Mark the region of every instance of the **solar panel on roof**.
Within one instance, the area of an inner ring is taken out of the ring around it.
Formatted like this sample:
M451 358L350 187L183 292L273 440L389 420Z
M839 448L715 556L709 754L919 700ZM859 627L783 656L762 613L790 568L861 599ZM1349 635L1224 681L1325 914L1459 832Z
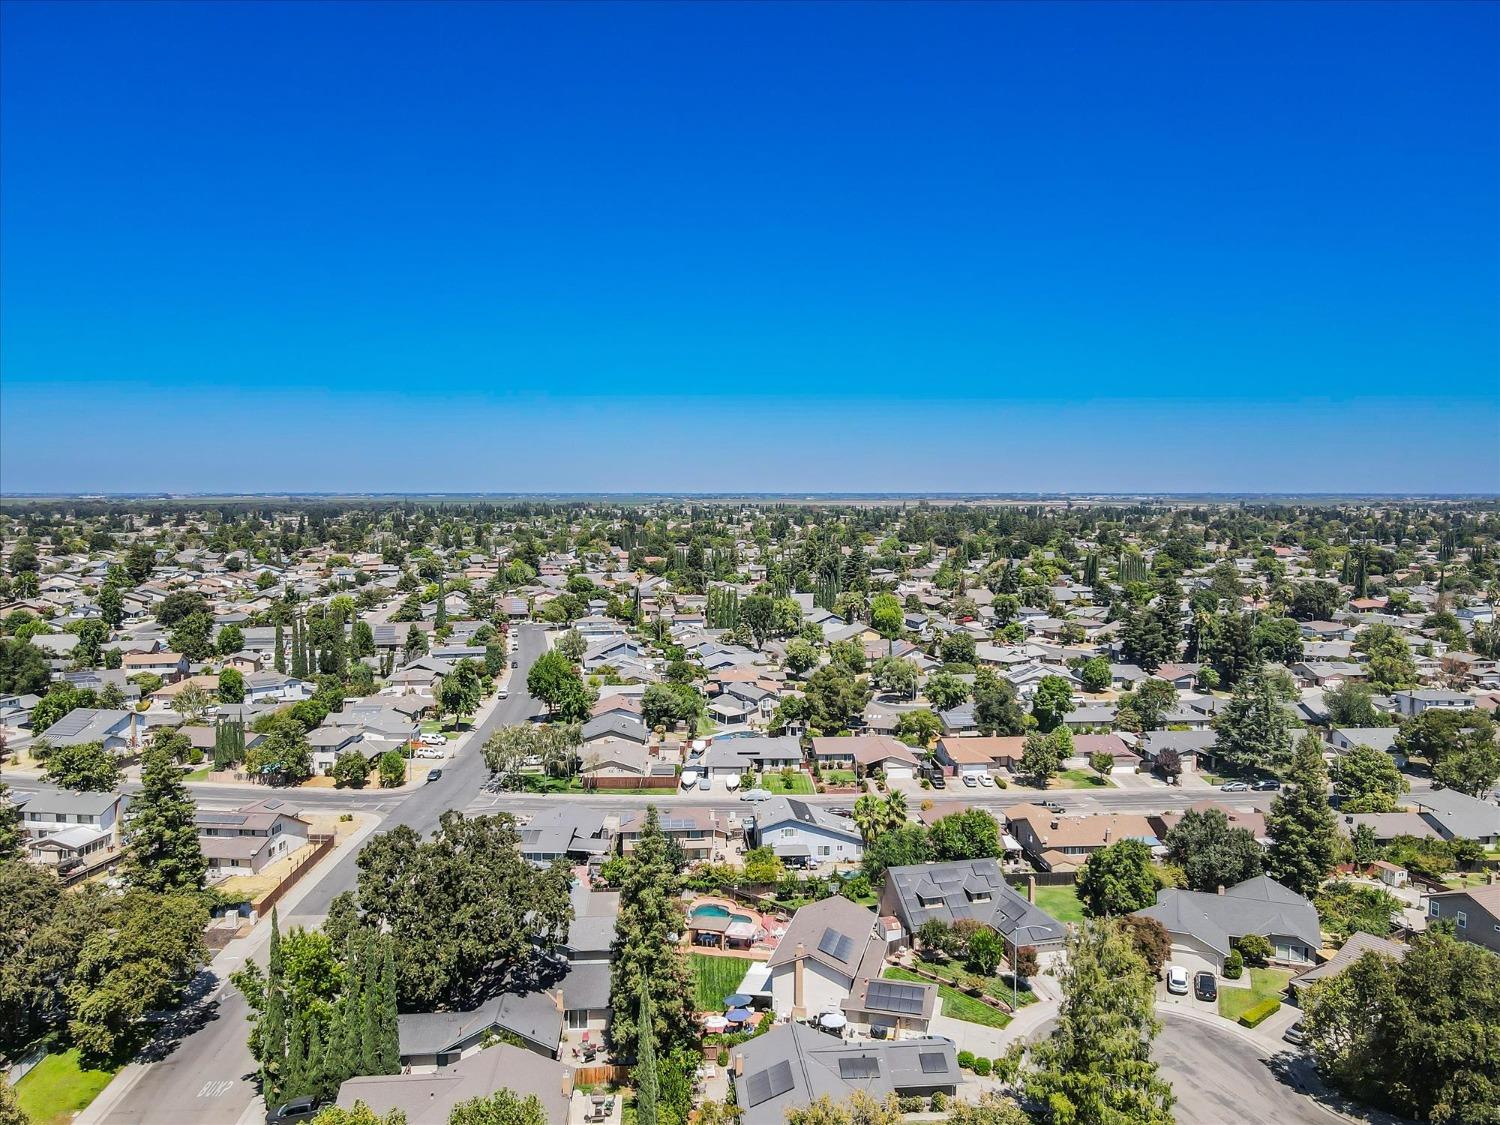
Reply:
M824 932L819 944L820 951L842 962L847 963L852 952L854 943L852 938L829 927Z
M793 1084L792 1073L789 1061L783 1060L748 1077L746 1084L746 1097L747 1107L753 1107L765 1101L778 1096L792 1089Z
M946 1058L941 1052L921 1052L919 1058L922 1072L926 1074L945 1073L948 1069Z
M862 1079L878 1077L879 1073L879 1066L878 1059L868 1056L842 1057L838 1060L841 1079Z
M925 990L919 986L907 984L898 984L882 981L872 981L866 991L866 1006L902 1014L920 1014L924 1007Z

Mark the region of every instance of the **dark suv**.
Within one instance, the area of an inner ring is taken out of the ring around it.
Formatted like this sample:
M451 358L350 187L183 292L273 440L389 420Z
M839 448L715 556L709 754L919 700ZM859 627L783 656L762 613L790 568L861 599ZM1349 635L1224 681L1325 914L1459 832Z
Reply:
M1217 986L1214 974L1208 971L1200 971L1194 975L1194 993L1197 999L1209 1002L1217 1001Z

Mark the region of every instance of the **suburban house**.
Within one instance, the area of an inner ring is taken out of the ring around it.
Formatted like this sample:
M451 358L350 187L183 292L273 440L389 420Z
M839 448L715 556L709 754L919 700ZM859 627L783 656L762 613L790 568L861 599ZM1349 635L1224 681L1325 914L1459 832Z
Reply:
M777 1014L795 1019L830 1017L830 1023L839 1018L857 1031L883 1040L925 1034L936 1007L937 994L935 985L881 980L889 936L873 911L838 895L799 908L767 965L772 1007Z
M1217 740L1217 733L1211 729L1177 731L1151 731L1142 735L1136 749L1142 760L1149 768L1156 769L1162 752L1167 750L1176 751L1183 772L1197 771L1202 756L1211 756Z
M726 780L732 777L737 778L747 772L761 773L778 771L784 768L802 769L803 760L799 739L784 737L770 737L720 738L712 741L700 759L690 761L684 769L693 769L713 780Z
M123 752L135 747L140 739L142 725L135 711L79 707L68 712L37 736L37 740L54 747L76 746L91 743L100 743L106 751Z
M1445 689L1417 689L1393 692L1391 696L1398 714L1407 717L1415 717L1430 709L1441 709L1460 710L1473 708L1476 702L1475 697L1466 693Z
M1392 755L1399 767L1405 764L1405 758L1395 748L1395 741L1400 732L1400 728L1395 726L1380 727L1334 728L1329 732L1328 739L1331 748L1340 752L1347 752L1360 744L1384 751Z
M1004 939L1008 955L1013 956L1016 949L1031 945L1041 956L1061 952L1067 936L1067 927L1007 885L995 859L976 859L888 868L878 913L897 919L904 931L900 940L908 943L926 921L937 919L950 924L967 919L987 924Z
M917 757L910 747L889 735L876 734L851 737L817 737L813 739L812 755L820 770L851 770L861 777L867 776L875 770L883 771L885 777L892 780L914 780L919 765Z
M1292 979L1288 984L1288 992L1295 1000L1298 991L1317 981L1330 979L1342 973L1365 953L1370 952L1395 960L1403 959L1409 947L1399 942L1356 930L1332 958Z
M1266 937L1272 944L1274 961L1293 966L1312 965L1322 939L1317 911L1307 899L1265 876L1256 876L1216 894L1169 888L1158 891L1156 904L1134 913L1161 921L1172 939L1172 961L1192 973L1204 969L1220 975L1235 940L1250 933Z
M244 703L292 703L311 698L313 691L313 685L284 673L272 671L251 673L244 677L245 692Z
M580 773L585 783L598 788L623 788L676 787L677 767L672 763L666 762L652 755L645 746L634 742L609 738L591 744L582 751L583 763Z
M939 738L934 754L935 760L951 774L961 777L965 775L977 776L1000 768L1013 769L1018 765L1024 752L1025 736L978 736L978 737Z
M532 992L524 994L508 993L494 997L472 1010L460 1012L446 1011L403 1014L398 1016L399 1051L402 1064L413 1071L441 1069L483 1050L486 1037L493 1032L504 1032L519 1038L528 1050L549 1059L556 1059L561 1041L563 1020L561 996L546 992Z
M501 1042L475 1054L469 1055L442 1069L381 1076L361 1076L346 1080L338 1091L337 1106L350 1111L360 1102L381 1116L400 1110L407 1125L446 1125L454 1108L460 1103L489 1096L504 1086L523 1098L536 1095L549 1122L568 1122L574 1070L565 1064L542 1059L525 1050Z
M1492 802L1469 796L1452 789L1432 789L1407 797L1406 802L1445 839L1473 839L1488 847L1500 843L1500 807Z
M219 812L200 809L195 813L194 821L200 847L209 865L208 877L215 880L233 875L256 874L276 860L294 853L309 844L310 827L290 805L280 799L268 798L229 812Z
M1022 804L1005 811L1009 830L1029 857L1040 869L1050 871L1075 871L1085 863L1090 855L1122 839L1136 839L1147 845L1156 856L1165 850L1150 821L1142 815L1118 813L1068 816L1035 804Z
M122 657L122 668L130 675L148 673L160 676L164 681L171 682L188 674L189 662L184 654L171 652L155 652L153 653L128 653Z
M728 824L711 809L690 807L671 807L658 815L662 834L677 842L688 862L711 861L716 852L722 854L728 847L730 836ZM640 812L625 821L620 827L619 842L622 854L630 854L636 846L646 823L646 813Z
M533 814L518 831L519 840L518 849L524 859L536 866L545 867L560 858L573 862L586 862L595 857L607 857L613 850L613 836L611 825L615 819L578 806L557 806Z
M591 891L581 884L575 884L570 894L574 911L564 948L568 966L559 986L562 992L564 1023L569 1031L605 1032L611 1018L610 968L618 908L618 892Z
M1496 953L1500 953L1500 882L1485 885L1427 895L1427 919L1452 921L1456 937L1480 945Z
M126 800L121 794L53 790L36 792L20 809L20 827L26 839L29 855L38 863L54 867L107 852L120 846Z
M935 1038L888 1041L846 1042L800 1023L779 1026L732 1049L730 1076L743 1125L782 1125L789 1110L805 1107L825 1095L837 1102L845 1101L858 1089L880 1100L892 1092L898 1096L929 1096L938 1092L953 1094L962 1080L952 1040Z
M751 841L753 845L770 847L780 858L815 863L859 860L863 855L863 838L852 820L832 813L825 809L794 798L776 797L759 804L755 815Z
M590 719L582 728L582 741L585 746L608 740L631 742L644 747L649 741L650 733L639 717L617 711L604 714Z

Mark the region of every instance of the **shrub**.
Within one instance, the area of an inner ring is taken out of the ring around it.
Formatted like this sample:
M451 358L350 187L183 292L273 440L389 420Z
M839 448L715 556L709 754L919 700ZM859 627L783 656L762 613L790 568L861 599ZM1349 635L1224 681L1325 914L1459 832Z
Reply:
M1270 942L1266 937L1255 934L1247 934L1240 938L1236 946L1246 964L1257 967L1265 966L1271 957L1273 950Z
M898 1105L901 1112L909 1114L923 1112L927 1109L928 1099L919 1095L909 1095L898 1098Z
M957 1053L957 1063L961 1069L972 1070L975 1065L975 1057L972 1052L965 1050Z
M974 1073L979 1076L986 1077L990 1075L992 1067L991 1060L987 1057L979 1057L974 1060Z
M724 1067L728 1065L730 1056L727 1048L721 1047L717 1054L717 1063L720 1067Z
M948 1095L941 1091L933 1092L931 1099L931 1107L934 1112L942 1112L948 1107L949 1101Z
M1250 1028L1256 1027L1279 1009L1281 1001L1273 996L1254 1005L1241 1014L1237 1022L1243 1026Z
M1226 979L1237 980L1243 975L1244 961L1242 954L1238 949L1233 949L1226 960L1223 973Z

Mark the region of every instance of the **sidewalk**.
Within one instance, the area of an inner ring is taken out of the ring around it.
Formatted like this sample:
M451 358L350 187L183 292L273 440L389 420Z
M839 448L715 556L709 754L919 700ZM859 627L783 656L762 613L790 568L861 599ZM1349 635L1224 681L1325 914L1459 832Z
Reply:
M232 987L228 979L231 973L262 953L269 945L271 928L266 918L260 918L248 935L232 940L210 960L205 969L213 978L211 987L193 1003L210 1005ZM302 899L351 849L356 849L380 826L381 818L364 813L365 822L319 860L315 867L306 874L278 906L278 917L290 917ZM131 1063L123 1067L91 1104L78 1114L72 1125L100 1125L155 1063ZM262 1111L257 1100L246 1112L245 1120L257 1119Z

